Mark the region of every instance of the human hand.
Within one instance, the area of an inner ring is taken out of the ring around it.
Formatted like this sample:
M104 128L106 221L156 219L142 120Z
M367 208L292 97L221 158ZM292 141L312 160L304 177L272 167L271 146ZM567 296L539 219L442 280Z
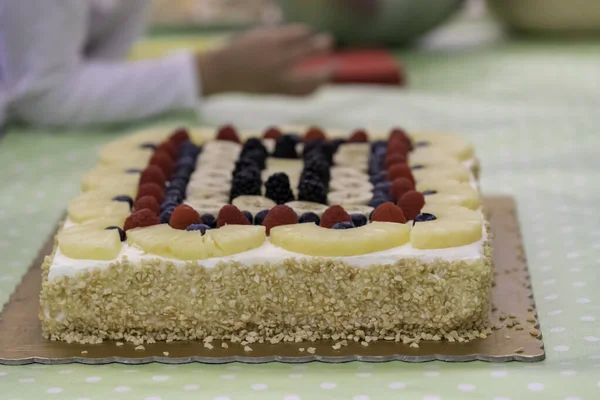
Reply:
M315 35L305 25L291 25L287 26L262 28L253 30L236 37L225 47L197 55L198 74L201 78L201 90L203 95L208 96L215 94L229 92L243 92L261 94L282 94L302 96L310 94L329 81L333 73L333 65L324 65L317 69L305 70L296 68L307 58L329 52L332 46L332 37L322 34Z

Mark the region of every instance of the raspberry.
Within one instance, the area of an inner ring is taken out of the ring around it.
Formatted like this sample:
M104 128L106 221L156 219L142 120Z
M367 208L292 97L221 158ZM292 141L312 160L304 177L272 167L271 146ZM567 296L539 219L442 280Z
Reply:
M154 153L154 154L150 160L149 165L155 165L161 168L163 172L165 177L169 177L175 169L175 164L169 154L165 151L161 150Z
M173 143L177 148L178 146L184 142L189 141L190 137L189 133L187 129L182 128L177 130L173 133L171 135L169 138L169 142Z
M365 130L356 130L350 137L348 141L350 142L357 143L365 143L369 141L368 135Z
M277 139L282 136L282 132L277 128L276 127L272 127L268 129L267 130L262 137L265 139Z
M131 229L142 227L146 227L160 224L159 223L159 219L157 215L152 211L148 209L142 209L130 215L125 221L123 230L127 231Z
M148 195L155 197L155 198L159 204L164 201L165 195L162 187L155 183L144 183L138 187L138 191L136 200Z
M400 154L404 156L408 155L409 149L405 143L399 140L389 141L386 152L386 156L394 154Z
M216 227L219 228L226 225L250 225L250 223L246 216L235 206L231 205L224 205L218 213Z
M266 232L268 236L271 229L277 226L296 224L298 222L298 218L296 214L293 209L285 205L278 205L271 209L263 221L262 225L266 227Z
M379 206L375 209L371 216L371 222L385 222L406 223L407 220L401 208L390 202L386 202Z
M410 151L412 148L412 140L404 130L400 128L396 128L391 131L389 139L391 140L395 140L400 139L406 146Z
M391 166L388 170L387 179L393 182L395 179L403 177L407 178L414 186L415 180L411 170L409 166L405 163L403 164L396 164Z
M177 147L171 142L162 142L156 149L156 152L161 151L165 151L170 157L173 161L177 160L179 151Z
M291 188L289 178L286 173L275 173L269 177L265 184L266 192L265 197L269 198L277 204L284 204L294 200L294 195Z
M141 174L139 184L150 183L155 183L163 187L164 187L166 180L165 175L163 171L159 166L155 165L149 165Z
M401 177L394 180L391 187L389 191L389 195L395 200L393 201L398 201L405 193L409 191L414 190L414 186L408 178Z
M160 206L156 199L152 196L144 196L137 199L134 206L136 211L138 211L144 209L148 209L155 213L158 216L160 212Z
M425 200L424 195L420 192L415 191L411 190L402 195L400 199L397 204L401 208L405 215L408 220L414 220L421 210L425 204Z
M169 225L174 229L185 230L189 226L193 224L199 224L202 222L199 214L191 207L187 205L183 204L176 207L173 212L169 221Z
M236 130L233 126L229 125L225 125L219 129L216 138L216 140L227 141L231 141L236 143L240 143L240 139L239 138Z
M397 164L404 163L406 162L406 158L403 154L397 153L390 153L386 156L385 160L385 164L384 164L386 169L390 168L392 165Z
M321 218L320 225L321 227L330 228L330 229L336 224L340 222L352 222L352 218L344 209L344 208L338 205L336 205L328 208L323 214Z
M306 143L314 141L324 141L326 140L326 136L323 131L323 130L317 127L311 127L306 133L304 136L303 141Z

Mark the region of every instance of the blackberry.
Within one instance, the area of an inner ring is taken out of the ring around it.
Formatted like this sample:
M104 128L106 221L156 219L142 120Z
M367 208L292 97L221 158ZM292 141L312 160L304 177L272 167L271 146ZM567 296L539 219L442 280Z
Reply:
M242 195L256 195L260 196L261 194L262 181L258 169L245 169L235 174L231 183L230 200L232 200Z
M260 211L255 215L254 220L254 225L261 226L266 216L269 212L271 210L265 210L267 209Z
M119 234L121 242L125 242L127 239L127 237L125 231L121 228L117 226L108 226L110 227L106 227L105 230L117 230Z
M260 169L255 160L248 158L241 158L236 161L235 165L234 170L232 173L233 176L242 171L250 169L256 169L260 171Z
M214 229L216 226L216 219L212 214L206 213L201 216L201 219L202 223L208 226L212 229Z
M316 213L312 212L306 212L301 215L299 219L299 223L309 223L311 222L316 224L317 225L321 224L320 223L320 218Z
M302 201L306 201L324 204L327 204L327 191L325 186L323 182L315 175L311 173L307 173L301 178L300 183L298 189L298 200Z
M266 168L266 164L267 154L258 149L254 149L247 152L243 154L241 158L249 160L255 163L257 167L261 170L263 170Z
M133 205L134 203L133 199L129 196L123 195L119 195L121 196L116 196L113 198L111 199L114 201L125 202L129 203L130 209L133 209Z
M273 153L273 157L277 158L294 159L299 158L296 150L296 145L297 143L293 137L289 135L282 135L276 142L275 149Z
M367 216L366 218L365 214L360 213L350 214L353 223L356 227L360 227L366 225L368 221L367 220Z
M253 222L253 216L251 212L246 210L241 213L247 218L251 225Z
M357 227L351 222L340 222L333 225L332 229L341 230L351 229Z
M330 165L321 157L312 157L305 161L303 173L309 172L313 173L319 177L326 187L328 187L331 178L330 171Z
M266 148L260 139L256 138L249 138L244 144L241 153L242 156L250 152L259 152L263 154L264 154L264 158L268 156L268 152Z
M331 148L332 149L334 154L338 151L339 147L343 144L346 143L346 139L342 138L337 138L329 141Z
M266 190L265 196L270 199L274 201L277 205L288 203L286 202L294 201L294 195L291 188L289 178L287 174L283 173L276 173L269 177L265 184Z
M202 234L200 235L204 235L206 231L211 229L210 227L204 224L191 224L193 225L189 225L186 229L186 231L198 231Z
M332 165L333 163L334 146L329 142L315 141L311 141L313 142L306 143L303 152L303 158L306 160L312 157L319 157L324 159L328 164Z

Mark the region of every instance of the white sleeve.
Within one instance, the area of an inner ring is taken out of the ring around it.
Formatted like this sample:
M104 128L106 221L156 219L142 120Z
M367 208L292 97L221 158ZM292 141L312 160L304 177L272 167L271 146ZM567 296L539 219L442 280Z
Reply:
M161 59L133 63L92 61L84 59L82 55L88 29L89 2L82 0L0 0L3 7L0 17L0 36L4 39L5 53L3 78L9 91L9 113L34 125L76 125L121 122L143 118L173 110L192 109L197 105L199 88L192 54L182 53Z

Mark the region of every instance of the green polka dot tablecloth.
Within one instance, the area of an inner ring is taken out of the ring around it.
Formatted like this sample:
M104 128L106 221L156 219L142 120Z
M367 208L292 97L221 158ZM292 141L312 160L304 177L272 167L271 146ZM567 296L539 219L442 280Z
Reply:
M548 359L536 364L441 363L410 364L395 362L380 364L351 363L336 365L314 363L302 365L273 364L259 365L120 365L86 366L73 364L58 366L33 365L16 367L0 366L0 399L114 399L299 400L332 399L357 400L405 399L426 400L475 399L501 400L544 399L600 399L600 76L598 43L569 44L496 41L479 45L470 39L490 34L476 24L465 23L452 29L442 46L428 43L427 50L403 52L402 56L410 75L411 90L351 87L327 89L313 99L292 101L277 98L253 99L232 96L213 100L202 110L209 123L231 122L248 125L278 122L309 123L343 127L403 125L410 129L454 131L462 133L473 141L483 164L482 187L486 194L509 194L516 197ZM90 130L70 132L12 129L0 141L0 304L5 302L63 211L68 200L78 192L79 176L95 164L94 155L100 146L123 132Z

